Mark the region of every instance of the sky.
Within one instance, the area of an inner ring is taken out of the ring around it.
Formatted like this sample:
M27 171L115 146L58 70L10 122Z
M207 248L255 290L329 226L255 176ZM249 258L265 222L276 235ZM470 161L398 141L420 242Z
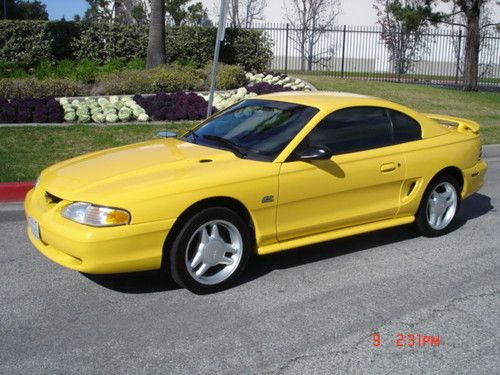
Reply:
M337 23L341 25L345 24L348 25L371 26L376 24L376 13L373 7L373 0L340 0L341 6L341 13L338 18ZM86 0L41 0L46 4L50 19L59 19L64 16L68 20L72 19L75 14L83 15L88 6ZM291 2L288 0L268 0L268 7L265 14L266 22L283 22L283 4ZM208 9L212 19L215 19L215 10L213 5L221 0L201 0ZM493 10L492 17L496 22L500 22L500 6L493 6Z

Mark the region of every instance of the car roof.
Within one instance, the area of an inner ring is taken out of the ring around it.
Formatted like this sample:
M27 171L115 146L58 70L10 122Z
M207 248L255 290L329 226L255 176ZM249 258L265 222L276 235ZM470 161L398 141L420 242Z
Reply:
M381 98L351 93L328 91L305 92L301 91L286 91L275 93L262 95L258 97L259 99L274 100L309 106L318 108L321 110L331 110L345 107L358 106L366 106L401 107L397 104Z

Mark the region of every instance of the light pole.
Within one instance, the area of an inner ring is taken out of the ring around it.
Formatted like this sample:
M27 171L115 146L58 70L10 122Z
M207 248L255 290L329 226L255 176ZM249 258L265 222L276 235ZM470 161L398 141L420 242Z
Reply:
M227 16L228 6L228 0L221 0L218 29L216 39L213 63L212 67L211 80L207 113L207 117L211 116L213 109L213 104L214 96L216 81L217 69L220 51L220 46L221 42L224 38L226 20Z
M7 17L7 0L4 0L3 4L4 10L4 18L6 21Z

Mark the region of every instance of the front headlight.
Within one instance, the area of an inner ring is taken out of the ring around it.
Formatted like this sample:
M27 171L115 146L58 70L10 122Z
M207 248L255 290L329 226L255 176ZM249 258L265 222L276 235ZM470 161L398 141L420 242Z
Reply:
M120 209L108 207L95 206L89 203L81 202L76 202L65 207L61 212L62 216L70 220L83 224L100 227L125 225L130 223L130 215L127 211Z

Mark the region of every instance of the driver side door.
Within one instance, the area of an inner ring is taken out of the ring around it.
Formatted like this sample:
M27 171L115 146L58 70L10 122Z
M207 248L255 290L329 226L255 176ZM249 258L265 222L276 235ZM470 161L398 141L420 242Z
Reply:
M282 164L279 177L279 202L277 212L277 233L279 242L295 238L394 217L398 211L400 191L405 175L405 163L399 145L394 144L390 118L387 109L376 107L353 107L334 112L323 119L306 137L291 156L290 160ZM294 155L311 146L326 146L333 152L333 158L326 160L303 161L294 159Z

